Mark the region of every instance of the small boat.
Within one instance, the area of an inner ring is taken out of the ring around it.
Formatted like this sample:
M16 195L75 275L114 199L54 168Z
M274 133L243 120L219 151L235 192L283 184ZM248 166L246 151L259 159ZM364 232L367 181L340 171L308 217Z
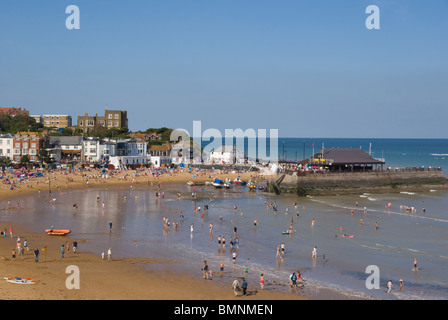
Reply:
M241 180L239 179L241 178L236 178L234 181L235 184L246 185L246 182Z
M192 186L196 185L194 184L196 183L192 181L188 181L187 184L187 185Z
M252 191L256 190L257 186L251 181L249 181L248 186L250 190L251 191Z
M36 284L36 280L33 280L29 278L23 279L18 277L10 278L5 277L3 278L7 281L6 282L18 284Z
M223 186L223 184L215 182L213 182L212 185L216 188L222 188Z
M48 229L44 231L48 234L46 235L57 236L65 236L71 233L71 230L67 230L53 229Z

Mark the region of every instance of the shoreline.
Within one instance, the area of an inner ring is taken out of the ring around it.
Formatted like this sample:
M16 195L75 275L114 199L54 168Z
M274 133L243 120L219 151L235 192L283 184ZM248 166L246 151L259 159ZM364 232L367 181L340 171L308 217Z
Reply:
M238 300L302 300L307 298L294 293L284 293L267 289L261 291L258 284L249 284L248 295L235 297L230 284L219 280L210 281L192 277L186 273L179 273L169 268L178 262L155 257L140 258L132 257L112 257L111 261L102 260L100 256L84 249L81 239L79 252L74 254L71 248L61 258L61 245L67 243L69 238L48 236L44 233L32 232L26 222L14 223L2 221L2 230L11 226L13 230L13 238L10 238L8 231L6 238L0 238L0 263L2 263L3 277L13 277L30 278L38 282L34 285L21 285L9 283L2 279L0 286L0 299L5 300ZM11 200L11 204L2 210L20 209L19 198L39 192L48 192L49 197L63 191L74 189L139 185L143 184L157 186L157 184L185 183L191 179L191 173L182 173L160 177L140 176L131 177L128 172L124 172L119 176L110 180L101 179L94 175L86 176L53 173L40 178L33 178L10 190L4 186L0 190L0 202ZM66 272L66 268L71 265L78 266L80 277L80 290L66 288L66 280L71 274ZM18 235L23 243L26 238L28 247L23 256L17 254L15 259L12 258L12 251L17 245ZM219 175L219 176L233 178L239 176L243 179L249 178L253 173ZM39 248L39 263L34 261L34 248ZM210 181L210 176L196 177L196 181ZM45 245L47 250L41 251Z

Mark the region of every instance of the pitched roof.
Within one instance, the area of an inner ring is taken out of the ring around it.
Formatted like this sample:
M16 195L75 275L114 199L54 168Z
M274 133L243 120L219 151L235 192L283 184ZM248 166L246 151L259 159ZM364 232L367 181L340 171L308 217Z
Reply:
M322 156L322 150L314 155L310 158L301 161L301 163L308 163L313 162L314 159L325 159L328 164L332 165L349 165L366 164L370 165L375 164L383 164L386 162L374 158L370 155L361 149L353 148L344 149L328 148L330 149L324 149Z
M82 137L80 136L51 136L49 137L50 141L50 144L61 145L81 145L82 143Z

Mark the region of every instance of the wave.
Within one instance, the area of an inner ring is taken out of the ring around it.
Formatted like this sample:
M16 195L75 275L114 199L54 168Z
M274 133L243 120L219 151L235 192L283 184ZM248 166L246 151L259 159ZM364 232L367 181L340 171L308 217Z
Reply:
M387 210L381 210L369 208L369 212L376 212L381 213L392 214L401 216L406 217L418 219L428 220L440 222L448 223L447 219L436 218L425 216L418 215L407 213L395 211ZM308 197L311 201L320 203L326 205L342 209L346 209L349 210L354 209L359 210L362 208L351 206L346 206L339 204L332 203L314 198L312 197ZM375 198L371 198L368 200L374 201L378 200Z

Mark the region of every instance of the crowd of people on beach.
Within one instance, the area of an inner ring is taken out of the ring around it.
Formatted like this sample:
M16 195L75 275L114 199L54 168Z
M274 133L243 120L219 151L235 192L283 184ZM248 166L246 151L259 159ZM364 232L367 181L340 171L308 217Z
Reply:
M24 172L24 176L20 176L21 180L17 180L19 175L4 171L2 177L5 185L21 186L25 183L34 183L37 188L43 184L49 185L53 181L66 185L73 181L73 176L80 175L84 184L90 181L100 182L107 178L100 170L72 168L64 170L52 170L45 172L43 176L38 176ZM174 170L163 172L146 168L124 173L118 170L108 172L108 179L114 177L132 184L136 182L137 177L145 177L158 178L162 175L178 173ZM237 231L238 227L234 225L230 238L220 234L216 237L219 251L223 256L227 244L229 244L231 257L235 270L237 262L240 244L240 238ZM180 222L172 221L167 217L162 217L163 231L166 233L171 231L175 232L180 230L179 226L185 216L184 212L180 210L179 215ZM29 249L28 242L17 237L17 246L11 250L11 255L13 260L24 255ZM304 280L301 271L297 270L290 275L287 281L291 288L303 287ZM199 206L193 196L193 212L201 217L201 224L204 220L204 214L208 214L209 210L208 205ZM204 279L213 279L216 272L204 261L202 269ZM290 224L284 234L292 236L294 232L294 218L290 211L288 206L282 214L290 215ZM241 284L236 278L232 285L236 293L241 287L244 296L247 292L247 279L246 276ZM277 246L276 259L285 259L286 253L286 247L284 241ZM158 199L163 199L162 182L156 180L151 181L147 179L147 184L152 186L155 181L158 187L156 197ZM354 210L362 210L363 214L360 218L360 225L363 225L364 218L367 214L367 208L360 209L357 201L349 214L354 215ZM266 208L272 210L273 214L278 214L279 210L276 201L265 201ZM70 252L70 243L66 242L60 246L62 259ZM113 256L110 248L101 253L101 259L111 261ZM291 206L298 221L300 215L299 204L294 201ZM405 210L409 213L417 213L416 207L400 205L400 211ZM261 273L259 283L260 289L265 289L265 273ZM311 249L311 258L315 260L318 256L316 245ZM340 236L349 238L354 236L345 233L343 226L340 225ZM71 245L74 254L78 252L78 241L73 241ZM205 170L199 170L195 169L197 174L207 175L211 176L212 172ZM39 247L33 250L35 262L39 262ZM214 225L210 222L209 227L210 238L214 238ZM20 208L19 201L15 207L9 199L8 206L4 209ZM234 205L234 213L243 216L245 212ZM57 180L61 177L52 175L57 172L62 173L66 177L65 181ZM224 264L222 260L217 268L220 273L224 272ZM391 280L387 284L387 292L391 292L392 286ZM1 234L4 238L7 237L8 231L5 227ZM254 228L258 227L259 222L256 217L253 221ZM194 233L194 224L191 224L190 229L191 237ZM322 261L327 262L325 254L321 254ZM379 224L376 220L374 229L379 230ZM13 238L12 226L9 231L9 237ZM316 226L316 221L313 217L311 227ZM391 203L387 203L384 208L391 209ZM414 264L414 270L418 271L416 258ZM400 288L403 288L404 281L400 279ZM108 230L112 231L112 222L110 222ZM181 199L182 195L177 192L177 198ZM219 215L219 221L222 221L222 215ZM425 208L422 208L422 213L426 212ZM245 273L249 271L244 267ZM301 210L306 210L304 205ZM53 201L51 197L49 204ZM100 201L99 196L96 201ZM103 210L105 205L103 201Z

